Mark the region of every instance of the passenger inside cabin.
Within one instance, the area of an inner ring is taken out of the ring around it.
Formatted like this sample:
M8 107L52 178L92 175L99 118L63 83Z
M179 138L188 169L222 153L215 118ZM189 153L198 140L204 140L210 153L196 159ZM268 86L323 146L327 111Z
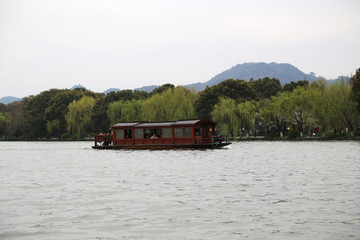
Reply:
M124 131L125 135L125 139L132 139L132 130L130 129L125 129Z

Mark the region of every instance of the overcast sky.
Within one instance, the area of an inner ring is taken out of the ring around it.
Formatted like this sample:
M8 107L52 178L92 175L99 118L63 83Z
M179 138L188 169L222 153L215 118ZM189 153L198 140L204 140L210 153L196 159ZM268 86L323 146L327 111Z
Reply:
M340 75L352 75L360 65L360 0L305 0L299 1L273 0L110 0L0 0L0 97L7 96L23 97L53 88L70 88L76 84L81 84L94 91L101 92L109 88L132 89L149 85L161 85L165 83L180 85L207 81L217 74L237 64L247 62L266 62L289 63L306 73L314 72L326 78L335 78Z

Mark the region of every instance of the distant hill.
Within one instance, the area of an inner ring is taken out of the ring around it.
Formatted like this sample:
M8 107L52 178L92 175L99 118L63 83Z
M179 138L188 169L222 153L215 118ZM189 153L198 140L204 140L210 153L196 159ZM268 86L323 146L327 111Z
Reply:
M74 86L69 89L72 90L73 90L77 88L81 88L86 89L83 85L77 84L79 85L74 85Z
M20 98L9 96L7 96L5 97L0 98L0 103L7 104L17 101L19 101L22 99Z
M340 76L336 79L332 79L328 80L327 81L328 84L332 83L341 82L339 81L344 81L344 83L348 83L350 82L350 78L347 76Z
M117 92L122 90L118 88L110 88L106 90L102 93L104 93L106 95L111 92Z
M294 66L290 64L286 63L275 63L253 62L251 63L245 63L234 66L229 69L222 72L218 74L206 82L201 83L201 82L185 85L183 86L190 89L194 89L198 91L202 91L208 86L212 86L216 85L225 80L230 79L243 79L249 81L251 78L255 80L266 77L279 79L281 84L284 85L291 82L291 81L295 82L306 79L310 82L316 81L318 77L313 73L306 74ZM141 91L152 92L156 88L161 86L158 85L152 85L148 86L144 86L139 88L136 88L132 91ZM14 97L9 96L0 98L0 103L7 104L15 101L19 101L22 99ZM345 82L349 82L349 77L344 76L340 76L336 79L329 79L327 83L332 83L338 81L344 80ZM107 94L110 92L115 92L120 91L123 89L115 88L110 88L103 92ZM78 84L73 86L71 90L78 88L82 88L87 89L82 85Z
M135 90L142 91L151 92L156 88L161 86L157 85L152 85L150 86L146 86L139 88L134 89L135 92Z
M310 82L315 81L317 78L314 73L307 74L301 71L297 68L290 64L286 63L269 63L260 62L256 63L247 63L239 64L233 67L218 74L208 81L203 83L196 83L185 86L189 88L194 88L197 90L202 90L206 88L206 86L211 86L216 85L221 82L227 79L242 79L248 81L252 78L255 80L266 77L279 79L281 84L283 85L292 81L297 82L297 81L306 79Z
M156 85L152 85L150 86L146 86L139 88L133 89L133 91L145 91L150 93L151 92L156 88L161 86ZM118 92L122 90L123 89L115 88L110 88L106 90L102 93L107 94L111 92Z

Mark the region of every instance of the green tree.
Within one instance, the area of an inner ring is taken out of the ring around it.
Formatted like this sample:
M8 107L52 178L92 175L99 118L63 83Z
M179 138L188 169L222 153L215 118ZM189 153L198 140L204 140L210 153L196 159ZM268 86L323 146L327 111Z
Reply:
M320 77L317 81L312 83L308 89L311 93L310 95L314 96L314 101L312 101L313 106L312 107L313 124L314 126L312 127L319 126L320 126L321 131L325 132L329 130L330 128L330 120L329 107L330 109L329 101L331 97L327 92L327 84L325 79Z
M45 111L48 107L51 99L53 97L62 90L54 89L50 89L39 94L35 96L31 96L23 99L24 105L24 123L23 121L24 127L24 135L26 139L34 139L42 137L47 137L48 133L46 128L46 124Z
M24 110L25 100L21 100L23 101L18 101L11 103L10 102L7 106L7 113L9 113L9 121L7 125L6 124L6 129L5 131L7 136L14 137L20 137L24 135Z
M267 99L271 97L272 96L276 96L276 94L282 90L282 87L280 82L279 79L274 78L270 79L269 77L264 77L266 78L259 79L255 81L251 80L250 82L252 83L253 88L256 93L258 98L261 99Z
M238 108L236 113L237 113L239 121L240 127L242 128L249 129L249 130L254 128L254 124L255 116L259 109L259 103L255 101L248 101L246 102L242 102L236 107Z
M144 100L150 97L149 96L150 94L148 92L144 91L135 90L134 92L133 90L133 99L140 100Z
M85 96L81 98L81 99L77 101L75 100L69 104L68 109L69 109L65 116L65 118L67 122L69 132L75 134L78 139L80 139L87 129L91 127L92 121L93 110L95 105L95 100L93 97Z
M94 129L95 133L101 129L105 129L109 128L110 124L109 117L108 119L107 112L110 103L106 101L106 97L104 96L99 98L98 98L95 104L94 109L93 118L92 116Z
M296 127L299 132L304 133L304 126L306 126L312 115L312 108L314 104L314 97L311 92L302 87L298 87L292 91L294 92L287 92L283 93L283 97L282 101L287 104L281 104L284 108L290 122L296 122Z
M0 137L6 136L5 135L6 130L8 123L9 125L10 119L10 114L8 112L2 113L0 111L0 132L1 136Z
M143 119L147 121L173 121L181 119L186 119L197 118L197 116L194 105L197 95L184 87L179 86L172 90L171 88L165 91L160 94L156 94L151 97L144 102L142 108L143 115Z
M352 97L357 104L357 109L359 114L360 112L360 68L356 70L356 74L351 78L351 91Z
M329 98L329 111L331 118L332 125L338 128L347 128L352 132L359 122L359 114L356 108L356 104L351 96L351 87L342 81L339 82L336 82L330 85L328 90Z
M270 99L265 99L262 103L258 116L258 121L261 126L265 129L265 132L270 131L276 131L284 133L286 132L287 115L286 114L284 106L286 103L282 94L278 96L274 97L274 96Z
M213 120L217 122L218 132L222 135L223 135L227 136L231 134L236 137L238 132L238 130L240 127L239 122L236 115L237 107L236 101L233 99L220 97L219 101L214 107L214 109L211 114Z
M170 89L174 90L175 86L172 84L169 83L165 84L161 86L154 89L150 94L150 96L152 96L156 94L160 94L169 89Z
M67 128L67 124L65 118L65 116L68 111L68 105L75 100L79 100L83 95L87 91L82 91L81 87L79 90L61 90L57 93L49 100L47 108L45 110L45 116L46 128L48 133L53 136L59 136L65 132Z
M110 125L112 125L118 122L127 122L140 121L142 118L142 108L143 100L139 100L133 99L130 101L125 101L121 100L116 102L110 103L107 111L107 115L109 119L110 123Z
M309 84L310 83L306 80L302 80L295 82L291 81L291 82L284 85L283 90L284 91L288 91L290 92L296 89L296 88L300 86L301 87L307 87Z
M105 97L105 101L108 103L110 103L122 100L123 101L130 101L133 97L133 91L131 90L123 90L116 92L112 92L108 93Z
M249 130L254 128L254 122L255 116L258 110L258 102L250 101L238 103L234 100L229 98L220 98L219 103L215 105L212 113L212 117L218 124L219 132L223 135L227 135L231 134L235 137L237 137L239 129L242 128Z
M256 99L256 95L251 83L241 80L228 79L222 82L217 85L211 87L207 87L204 91L201 92L195 104L195 107L197 112L201 118L206 118L210 117L214 107L218 102L221 97L230 98L239 102L247 101Z
M115 124L116 122L120 122L121 117L122 113L121 112L123 107L125 103L123 100L121 100L109 104L107 112L107 115L111 125Z

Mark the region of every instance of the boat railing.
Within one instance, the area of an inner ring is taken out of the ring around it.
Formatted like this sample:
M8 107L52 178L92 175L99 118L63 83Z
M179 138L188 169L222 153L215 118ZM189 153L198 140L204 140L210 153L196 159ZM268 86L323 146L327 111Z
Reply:
M101 134L96 134L94 137L95 146L102 145L111 145L112 141L112 136L113 135L109 134L99 133Z

